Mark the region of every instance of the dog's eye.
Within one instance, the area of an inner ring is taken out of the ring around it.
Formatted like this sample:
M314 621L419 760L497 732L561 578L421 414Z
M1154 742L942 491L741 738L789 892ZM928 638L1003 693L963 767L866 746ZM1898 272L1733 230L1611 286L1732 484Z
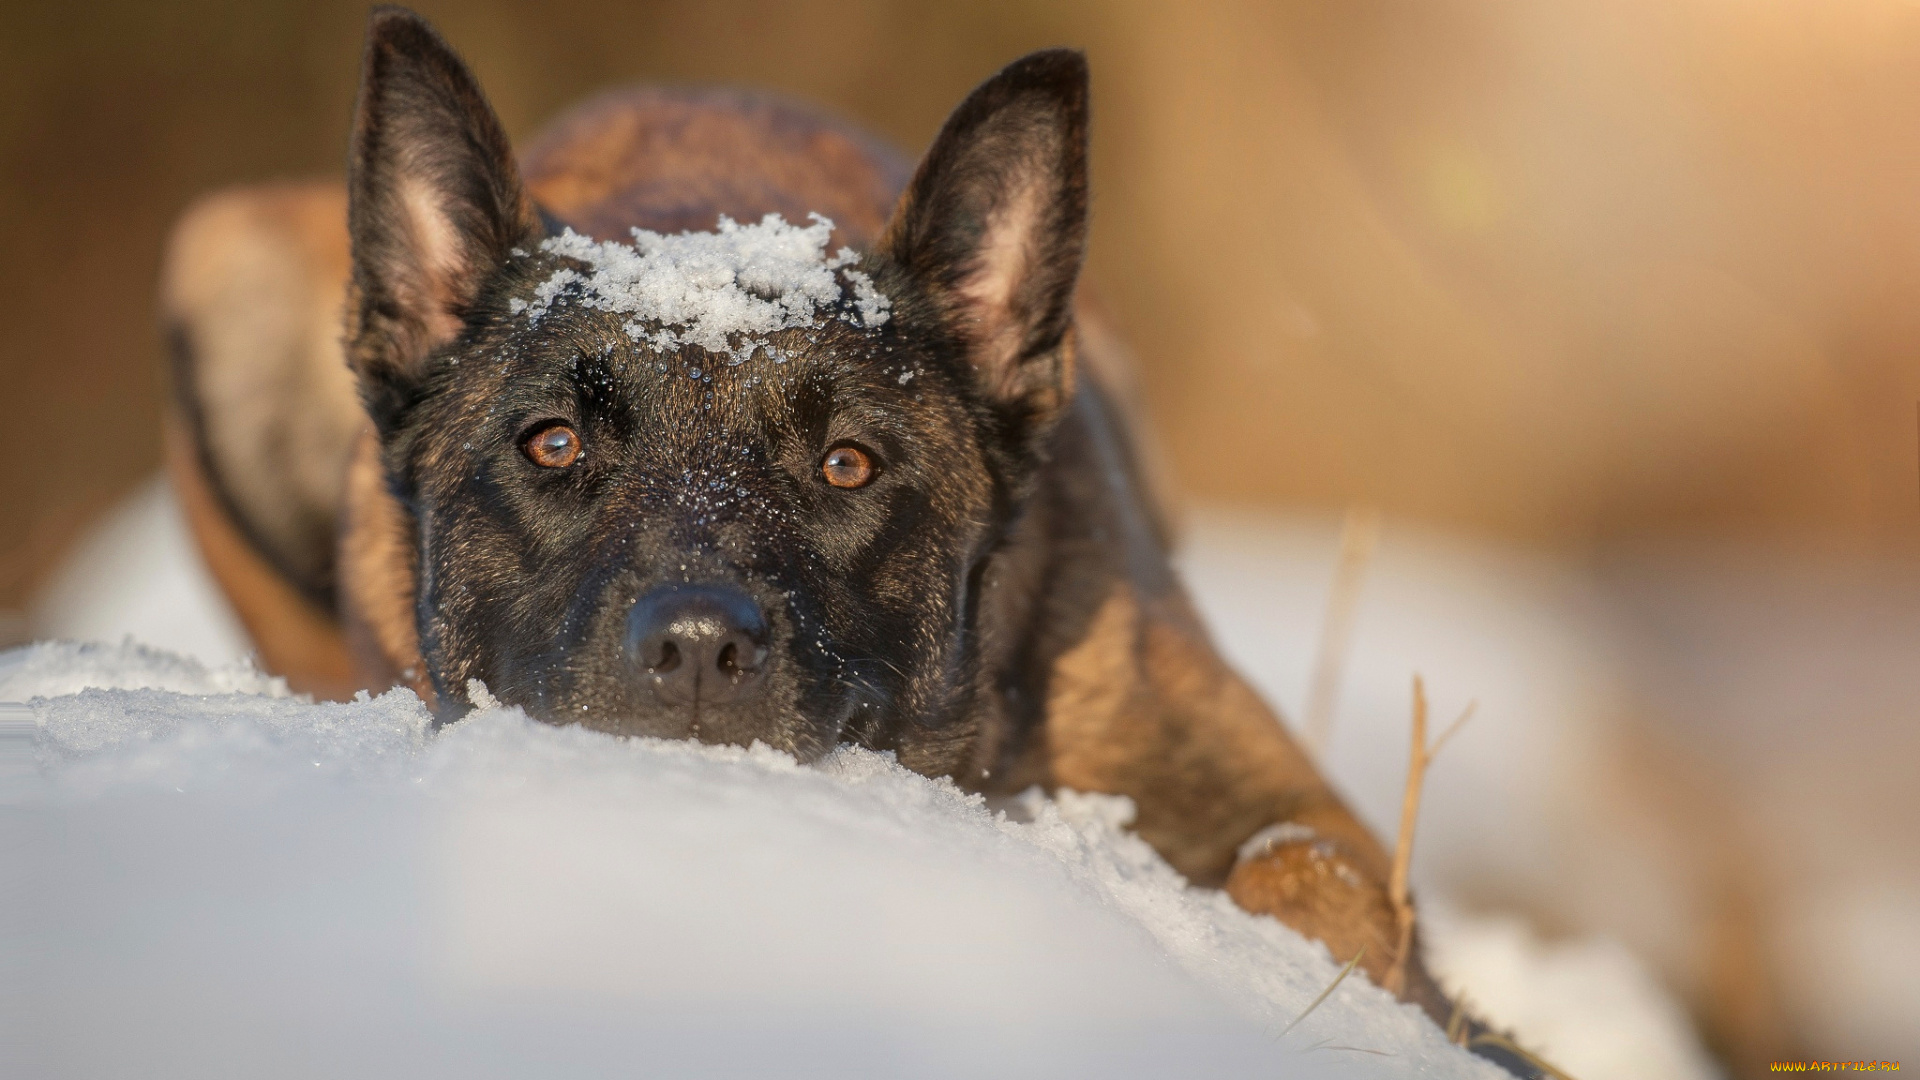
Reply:
M837 488L850 489L862 487L871 482L877 473L877 469L870 455L856 446L842 445L830 450L822 461L821 473L826 482Z
M536 464L546 468L563 468L574 464L582 454L581 440L573 429L564 425L553 425L542 429L527 439L524 445L524 450L528 458Z

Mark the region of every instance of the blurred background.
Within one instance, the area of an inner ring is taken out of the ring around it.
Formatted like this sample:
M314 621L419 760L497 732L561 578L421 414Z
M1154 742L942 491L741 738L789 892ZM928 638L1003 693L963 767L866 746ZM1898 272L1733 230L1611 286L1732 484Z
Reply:
M1448 752L1462 789L1541 777L1504 816L1433 808L1459 857L1429 876L1466 901L1522 907L1547 931L1601 930L1627 938L1680 990L1720 1045L1795 1047L1841 1059L1920 1057L1920 550L1920 10L1911 0L1408 0L1084 2L449 0L416 4L469 59L516 139L583 94L628 80L768 85L832 107L916 154L971 85L1025 50L1063 43L1087 48L1095 70L1093 285L1135 350L1157 455L1195 541L1191 568L1233 654L1250 668L1292 649L1262 688L1297 715L1347 511L1368 506L1387 521L1357 615L1353 678L1337 731L1391 733L1329 750L1369 815L1391 824L1412 665L1454 697L1489 701L1485 722ZM51 597L74 595L73 551L157 472L165 387L153 298L166 228L195 195L232 183L341 174L365 5L274 1L79 2L0 8L0 199L10 248L0 278L12 312L0 341L0 391L16 451L0 467L0 645L73 629ZM1577 773L1593 794L1525 872L1474 861L1502 827L1563 796ZM1587 843L1627 817L1660 819L1643 845L1678 899L1655 900ZM1387 648L1394 613L1422 612L1429 638L1552 645L1550 658L1489 648L1447 669L1445 653ZM1271 597L1304 632L1284 635L1234 595ZM1561 733L1551 768L1515 750L1542 727Z

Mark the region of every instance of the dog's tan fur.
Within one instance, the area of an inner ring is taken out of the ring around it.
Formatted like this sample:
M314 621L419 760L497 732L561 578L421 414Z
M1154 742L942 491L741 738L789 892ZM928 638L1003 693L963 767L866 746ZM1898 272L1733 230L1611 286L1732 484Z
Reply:
M163 270L161 295L175 352L175 409L166 437L166 466L199 547L266 665L298 690L332 698L350 694L363 683L348 658L330 602L333 572L332 530L342 504L345 456L364 423L341 352L340 335L348 261L344 191L333 183L272 185L215 194L189 210L175 229Z

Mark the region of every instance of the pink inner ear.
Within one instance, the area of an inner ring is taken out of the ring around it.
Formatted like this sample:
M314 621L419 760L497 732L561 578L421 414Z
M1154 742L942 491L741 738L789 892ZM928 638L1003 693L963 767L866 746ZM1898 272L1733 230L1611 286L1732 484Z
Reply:
M1040 184L1027 183L1016 188L991 214L973 265L956 290L964 303L976 352L975 364L999 390L1011 391L1019 351L1024 342L1026 313L1015 308L1033 256L1032 241L1039 227L1044 201Z
M455 338L462 324L455 313L467 303L463 288L468 271L460 238L429 184L409 175L397 185L406 216L406 226L416 261L417 282L412 284L422 292L415 309L422 315L430 349Z

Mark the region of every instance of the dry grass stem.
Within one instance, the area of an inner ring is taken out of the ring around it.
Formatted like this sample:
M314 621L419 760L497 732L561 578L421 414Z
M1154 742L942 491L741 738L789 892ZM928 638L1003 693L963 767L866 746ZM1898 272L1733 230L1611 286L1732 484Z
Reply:
M1404 991L1406 966L1411 951L1415 917L1409 894L1409 878L1414 836L1423 789L1425 773L1439 751L1472 715L1476 703L1470 703L1458 719L1443 732L1439 739L1429 744L1427 737L1428 705L1423 681L1417 673L1413 678L1413 708L1410 756L1399 829L1389 883L1389 896L1396 918L1397 942L1395 954L1382 986L1397 996Z
M1308 750L1317 758L1323 755L1330 739L1332 720L1351 642L1360 588L1380 534L1380 512L1370 507L1355 506L1347 511L1342 528L1340 549L1320 635L1302 720Z
M1292 1021L1280 1033L1281 1038L1289 1033L1317 1009L1341 984L1359 963L1367 950L1364 945L1342 969L1332 982Z
M1575 1080L1572 1076L1504 1036L1489 1031L1476 1036L1467 1044L1468 1048L1483 1045L1492 1045L1500 1047L1516 1055L1536 1067L1553 1080Z
M1446 1036L1448 1041L1457 1045L1464 1045L1463 1033L1467 1016L1464 997L1464 993L1455 993L1452 1005L1452 1009L1446 1029Z
M1338 1050L1364 1053L1379 1056L1392 1057L1397 1055L1389 1051L1339 1044L1334 1044L1329 1041L1325 1040L1309 1048L1310 1051L1329 1050Z

